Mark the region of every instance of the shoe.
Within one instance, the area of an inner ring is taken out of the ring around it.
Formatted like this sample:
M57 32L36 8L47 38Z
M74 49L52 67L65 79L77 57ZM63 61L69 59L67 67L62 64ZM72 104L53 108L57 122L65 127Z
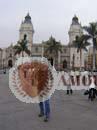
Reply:
M45 115L41 113L37 116L39 117L43 117Z
M45 117L44 122L48 122L48 118L46 118Z

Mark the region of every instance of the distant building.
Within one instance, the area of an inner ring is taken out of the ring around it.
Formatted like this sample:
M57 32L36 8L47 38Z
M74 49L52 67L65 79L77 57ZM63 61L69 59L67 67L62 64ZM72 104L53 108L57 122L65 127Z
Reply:
M79 36L83 34L81 24L80 25L78 19L75 15L72 20L72 21L69 32L69 44L67 45L62 45L62 52L58 52L57 60L55 66L58 69L64 69L69 68L73 66L79 68L80 59L79 55L76 50L75 48L70 48L69 50L69 45L72 44L72 43L76 36ZM21 23L19 31L19 41L21 41L24 37L25 35L27 39L27 42L28 48L31 52L31 55L34 56L39 56L37 57L44 56L43 51L44 50L45 52L45 47L44 49L42 43L36 43L38 44L33 43L34 28L29 14L29 12L22 23ZM14 65L15 61L17 57L16 55L15 57L15 49L14 51L13 46L12 44L8 47L0 50L0 60L2 61L0 67L12 67L10 66ZM82 61L82 65L84 68L84 54L83 52ZM48 56L47 58L49 58Z
M14 54L14 51L12 43L9 47L2 49L2 68L11 67L14 65L16 58Z
M93 67L93 47L90 47L88 51L87 64L88 69L92 69ZM96 49L95 60L95 66L97 69L97 51Z

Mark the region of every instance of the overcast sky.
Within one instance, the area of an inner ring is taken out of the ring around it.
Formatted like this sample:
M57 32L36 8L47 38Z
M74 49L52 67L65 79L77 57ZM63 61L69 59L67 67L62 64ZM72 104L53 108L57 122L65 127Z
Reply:
M67 44L69 40L68 37L68 30L69 30L72 19L72 17L76 14L78 17L82 25L88 25L89 22L93 22L97 20L97 0L0 0L0 47L2 47L10 45L12 43L16 44L15 43L19 40L19 28L22 20L24 20L24 18L29 11L31 17L35 32L34 37L34 43L39 43L43 40L48 40L51 35L56 38L56 40L61 41L63 45L64 44Z

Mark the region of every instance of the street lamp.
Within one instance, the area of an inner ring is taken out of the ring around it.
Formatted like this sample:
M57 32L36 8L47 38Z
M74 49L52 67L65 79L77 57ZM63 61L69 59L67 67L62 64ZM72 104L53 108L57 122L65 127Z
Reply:
M75 63L75 55L73 53L73 58L72 65L72 69L74 69Z
M5 64L4 63L5 59L3 59L3 73L5 74L6 73Z
M4 71L4 60L3 58L3 62L2 67Z
M44 53L44 43L42 41L42 52L41 56L43 59Z

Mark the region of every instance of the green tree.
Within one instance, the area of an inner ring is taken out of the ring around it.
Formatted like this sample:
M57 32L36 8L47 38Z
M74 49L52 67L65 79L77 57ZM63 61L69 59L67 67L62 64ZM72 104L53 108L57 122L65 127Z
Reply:
M49 56L47 57L52 57L54 62L57 60L55 59L58 58L58 52L59 50L61 53L61 47L62 47L60 42L58 42L55 40L56 39L51 36L48 41L44 42L44 45L46 49L45 50L45 54ZM57 56L57 57L56 57L56 56Z
M88 51L86 47L90 45L89 41L88 43L89 36L85 35L81 35L83 36L76 36L75 40L73 41L73 45L76 49L77 47L77 52L81 53L80 54L80 69L81 71L82 65L81 67L82 63L82 50Z
M97 45L96 41L97 33L97 22L93 22L88 25L90 26L84 26L83 29L87 32L89 37L92 41L93 49L93 70L95 70L95 63L96 57L95 56Z
M24 39L20 41L18 41L17 45L14 46L15 51L15 55L18 54L22 54L22 57L24 57L24 52L28 54L29 55L30 55L30 51L27 46L27 43L26 36L24 36Z

